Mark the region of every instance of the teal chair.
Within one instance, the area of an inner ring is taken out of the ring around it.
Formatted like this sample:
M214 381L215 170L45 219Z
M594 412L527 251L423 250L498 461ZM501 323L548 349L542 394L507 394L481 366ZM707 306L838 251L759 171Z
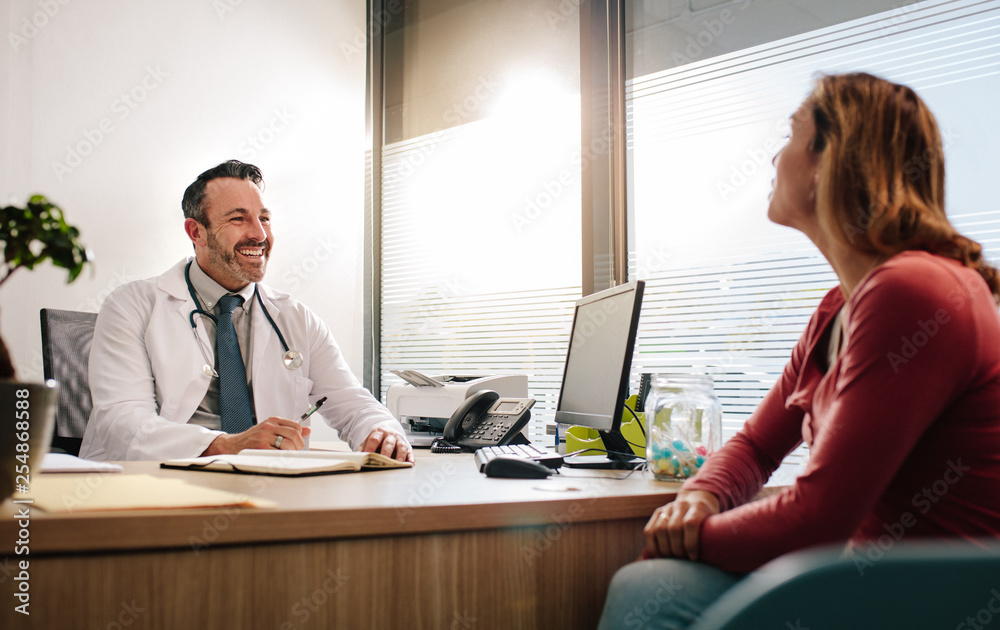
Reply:
M1000 628L1000 539L983 540L977 546L944 542L898 544L887 537L882 541L886 551L874 546L852 558L845 555L842 548L819 548L789 554L773 561L747 576L710 607L692 628L699 630L775 629L780 630L955 629Z

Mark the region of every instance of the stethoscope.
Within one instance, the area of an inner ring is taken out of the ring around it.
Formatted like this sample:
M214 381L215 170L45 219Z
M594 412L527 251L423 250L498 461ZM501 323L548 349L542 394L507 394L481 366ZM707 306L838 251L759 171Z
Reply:
M185 268L185 279L190 294L196 306L189 315L189 320L193 334L206 363L203 367L203 372L207 375L218 377L218 372L211 366L211 362L201 340L198 336L196 328L195 315L201 315L207 317L218 325L218 318L211 313L203 309L192 284L190 277L190 269L193 261L190 261ZM290 370L298 369L302 364L303 360L300 352L290 349L278 326L269 313L262 300L257 286L255 284L254 293L262 311L278 338L284 351L282 361L285 367Z

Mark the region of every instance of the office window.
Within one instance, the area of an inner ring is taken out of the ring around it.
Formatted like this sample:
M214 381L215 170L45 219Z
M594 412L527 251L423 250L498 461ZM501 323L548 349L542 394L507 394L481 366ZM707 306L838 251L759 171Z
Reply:
M554 415L574 303L580 296L580 201L579 20L575 7L556 1L531 2L484 0L464 2L414 0L379 16L384 26L384 140L381 153L380 261L380 391L383 401L389 386L400 381L390 370L411 369L434 375L528 374L530 395L537 399L530 431L537 441L546 441L543 422Z
M784 142L788 117L808 94L816 72L867 71L913 87L928 102L942 129L947 163L947 209L956 227L983 244L988 258L1000 263L1000 207L990 185L1000 133L993 110L1000 93L1000 1L840 2L766 0L731 2L629 3L627 14L627 145L630 276L647 282L633 371L703 372L712 375L724 407L724 439L735 433L776 380L816 304L837 281L826 260L799 232L770 224L765 216L773 171L771 159Z
M959 229L981 242L994 261L1000 248L1000 214L984 183L1000 131L986 109L999 94L1000 7L998 1L936 0L927 2L787 0L669 0L654 3L625 0L628 273L648 281L633 371L705 372L713 376L724 407L724 438L735 433L775 381L814 307L837 279L813 245L797 232L769 224L765 216L774 154L784 141L788 116L808 93L814 73L864 70L913 86L931 104L946 137L948 212ZM577 3L554 2L413 0L380 12L374 26L384 38L384 127L379 145L378 261L376 383L383 400L396 368L455 374L527 373L530 394L538 399L531 433L539 440L556 404L573 303L581 294L581 209L580 67L580 17Z

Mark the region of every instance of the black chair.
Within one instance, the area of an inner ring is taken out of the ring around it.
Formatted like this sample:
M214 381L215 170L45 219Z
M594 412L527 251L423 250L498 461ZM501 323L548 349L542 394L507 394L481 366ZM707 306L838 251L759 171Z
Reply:
M51 451L57 452L61 451L75 455L79 454L86 425L92 409L92 402L88 377L88 363L97 314L93 313L51 309L40 309L43 367L44 379L55 379L60 386Z

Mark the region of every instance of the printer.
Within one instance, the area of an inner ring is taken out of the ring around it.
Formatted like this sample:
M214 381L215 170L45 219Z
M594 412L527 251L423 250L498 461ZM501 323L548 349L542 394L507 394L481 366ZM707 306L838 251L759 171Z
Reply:
M442 435L445 425L451 416L468 397L481 390L491 390L505 398L528 398L527 375L462 376L458 375L438 375L430 376L411 370L390 370L405 381L390 386L387 391L387 408L404 427L409 441L415 447L429 447L434 439Z

